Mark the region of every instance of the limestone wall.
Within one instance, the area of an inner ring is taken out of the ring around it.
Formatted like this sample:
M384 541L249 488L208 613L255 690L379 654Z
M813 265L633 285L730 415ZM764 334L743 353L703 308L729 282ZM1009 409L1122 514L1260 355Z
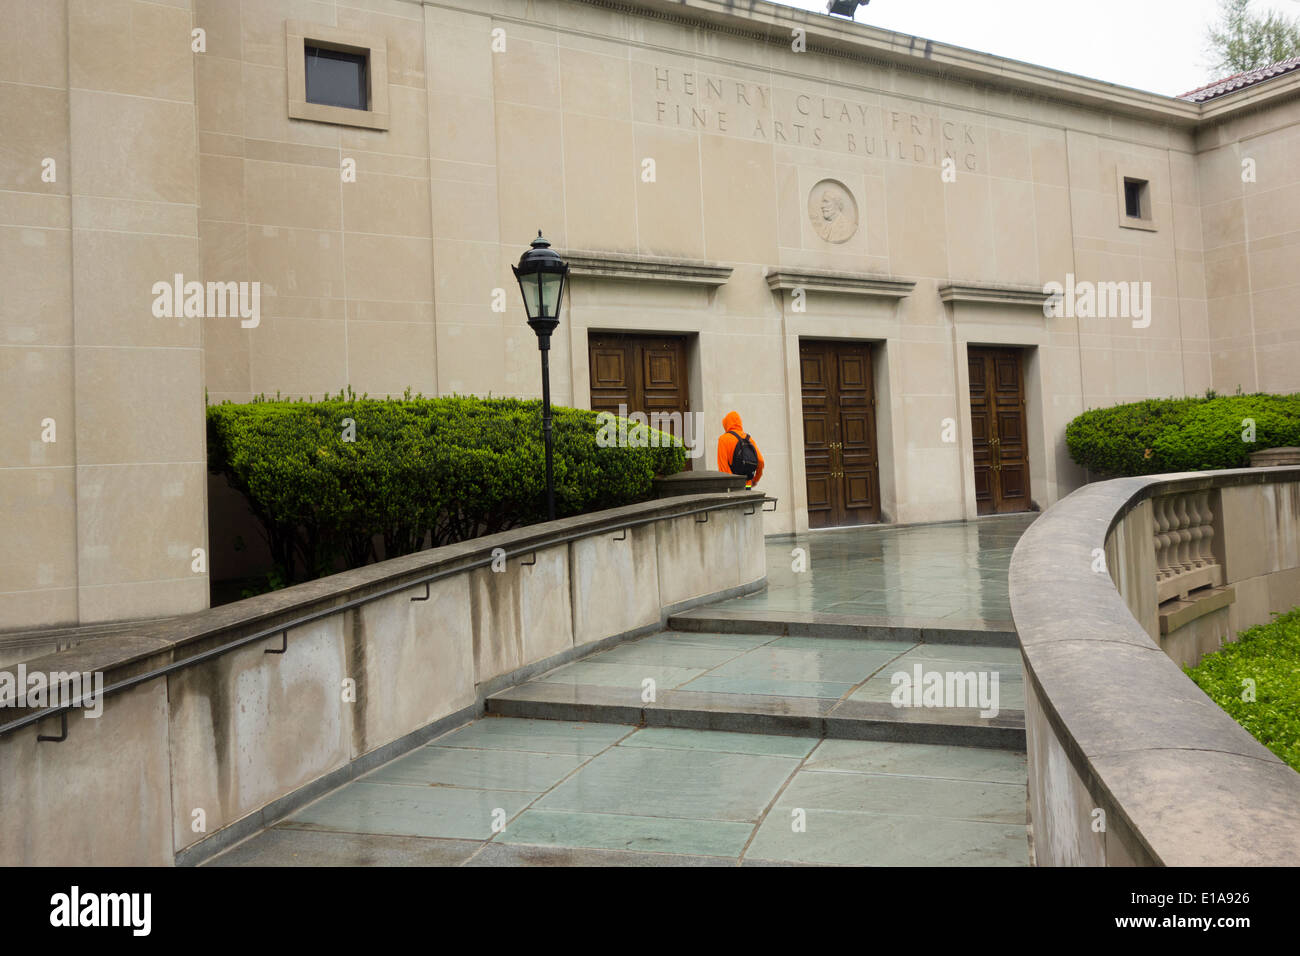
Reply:
M189 38L195 11L190 0L164 4L115 0L92 4L0 2L0 250L0 406L10 410L0 425L0 510L8 545L0 556L0 630L180 614L208 606L207 576L192 571L193 549L207 547L205 443L202 420L204 374L203 331L198 319L154 317L151 286L178 273L201 280L196 80Z
M1294 306L1299 279L1296 267L1300 246L1295 224L1300 218L1300 166L1293 160L1300 145L1300 102L1294 101L1269 109L1222 115L1197 133L1196 168L1204 249L1204 280L1190 277L1193 289L1204 283L1204 317L1200 306L1188 305L1195 324L1185 326L1188 335L1209 337L1212 386L1222 393L1266 391L1288 393L1300 390L1300 343L1295 335Z

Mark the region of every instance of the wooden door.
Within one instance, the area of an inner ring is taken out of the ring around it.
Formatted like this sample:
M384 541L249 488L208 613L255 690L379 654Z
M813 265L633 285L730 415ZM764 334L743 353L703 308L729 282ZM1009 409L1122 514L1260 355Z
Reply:
M1031 499L1023 375L1020 350L1009 348L982 348L970 347L968 353L974 470L977 510L980 515L1029 511L1033 507Z
M800 342L800 357L805 465L809 527L819 528L879 522L879 468L876 439L875 406L870 347L864 343L809 341Z
M684 439L682 425L689 410L686 358L686 341L684 337L635 335L607 333L589 333L591 409L626 415L637 411L647 415L680 413L671 427L665 422L662 428ZM687 467L691 468L692 460L687 457Z

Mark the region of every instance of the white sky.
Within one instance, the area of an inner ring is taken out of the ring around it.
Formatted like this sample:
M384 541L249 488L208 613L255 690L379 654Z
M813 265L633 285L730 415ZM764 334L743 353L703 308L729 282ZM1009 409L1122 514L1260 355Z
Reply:
M1178 95L1218 78L1209 66L1205 40L1208 27L1218 19L1219 0L874 0L857 12L857 22L1166 95ZM1257 13L1273 10L1295 19L1300 13L1300 0L1253 0L1252 10ZM827 0L773 0L788 6L825 13Z

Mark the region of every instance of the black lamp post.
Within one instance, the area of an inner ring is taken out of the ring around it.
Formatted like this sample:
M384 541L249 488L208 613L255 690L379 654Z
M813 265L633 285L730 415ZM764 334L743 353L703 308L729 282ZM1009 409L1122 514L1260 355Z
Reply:
M537 336L541 360L543 396L543 432L545 448L545 472L548 520L555 519L553 472L552 433L548 357L551 335L560 322L558 317L563 289L569 267L551 247L539 230L537 238L531 242L531 248L521 256L518 266L512 268L519 284L527 313L527 321Z

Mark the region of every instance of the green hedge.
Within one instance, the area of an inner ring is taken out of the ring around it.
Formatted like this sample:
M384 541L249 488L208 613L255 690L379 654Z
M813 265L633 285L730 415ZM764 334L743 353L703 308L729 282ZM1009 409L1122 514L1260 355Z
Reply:
M1155 399L1088 411L1074 419L1066 429L1067 446L1073 461L1101 477L1113 477L1226 468L1247 467L1250 453L1274 447L1300 445L1300 395L1260 394L1218 397L1210 393L1205 398ZM1246 440L1247 419L1254 422L1254 443Z
M247 404L222 403L207 408L209 467L242 493L263 528L276 568L271 580L284 583L312 578L379 559L395 556L492 533L545 519L544 451L540 401L467 397L370 399L349 394L317 401L259 399ZM622 505L648 497L655 475L676 473L684 467L685 453L679 441L641 426L631 432L662 447L602 447L596 443L600 425L594 412L556 406L553 410L556 517ZM345 440L345 418L354 421L354 440Z
M1243 631L1238 640L1203 658L1197 667L1185 669L1191 679L1231 716L1285 763L1300 772L1300 609L1295 609L1269 623ZM1242 700L1247 694L1246 680L1253 681L1254 700Z

